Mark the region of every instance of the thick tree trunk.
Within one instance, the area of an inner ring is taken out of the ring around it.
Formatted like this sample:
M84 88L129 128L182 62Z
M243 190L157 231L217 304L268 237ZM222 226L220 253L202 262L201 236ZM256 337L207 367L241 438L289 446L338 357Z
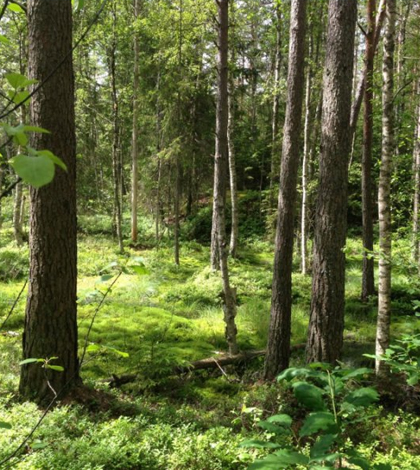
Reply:
M272 292L271 315L269 334L264 374L266 379L273 379L278 372L288 367L290 354L291 316L291 284L293 249L295 204L297 191L297 179L299 164L299 150L304 80L305 35L306 11L307 0L292 0L291 11L290 34L287 107L283 135L282 159L275 245L275 253Z
M375 293L374 276L374 259L372 255L373 247L373 189L371 173L372 165L373 113L373 83L374 61L375 52L374 47L375 26L376 0L368 0L367 7L367 16L368 28L366 36L365 63L364 113L363 136L362 169L362 209L363 231L363 245L364 249L363 256L362 285L361 299L365 302Z
M137 21L136 22L136 30L134 36L134 53L133 88L133 110L132 149L132 162L131 215L131 238L133 242L137 242L138 236L138 223L137 219L138 205L138 125L139 103L138 97L139 91L139 58L140 48L139 39L137 31ZM140 0L134 0L134 18L138 21L140 14Z
M230 285L227 257L225 220L225 206L228 164L228 31L229 25L228 21L229 13L229 0L217 0L218 14L218 75L216 121L215 169L214 178L214 190L213 221L216 225L217 242L223 286L224 321L226 325L225 334L230 354L236 354L238 350L236 338L237 330L235 322L236 312L236 300L235 291Z
M70 52L72 45L72 9L71 0L29 0L27 4L29 37L29 76L41 82L50 77L43 87L31 100L31 124L48 129L50 134L34 133L31 138L31 145L37 149L48 149L61 158L67 166L67 172L56 167L56 175L50 184L39 189L31 189L30 251L30 278L23 339L23 358L44 358L59 357L52 363L64 367L63 372L45 369L38 363L24 365L21 370L20 393L27 399L45 401L53 396L52 388L58 393L78 382L77 332L76 313L76 283L77 279L76 262L76 194L75 177L76 163L73 66ZM64 57L68 58L59 66Z
M308 333L307 362L318 361L334 363L340 356L343 341L344 311L345 256L343 250L346 240L347 196L348 162L351 144L350 128L349 130L352 86L354 37L357 14L357 0L330 0L329 7L328 29L323 84L323 96L319 191L317 203L314 245L312 295L310 321Z
M376 374L381 375L386 374L387 367L378 357L384 354L390 343L391 299L391 242L392 238L391 217L391 201L390 196L392 165L392 155L394 151L394 106L393 99L395 32L396 12L396 0L387 0L386 9L386 29L384 37L384 49L382 73L383 77L382 98L383 111L382 118L382 154L380 170L378 199L379 221L379 243L380 247L379 270L379 284L378 313L376 339Z

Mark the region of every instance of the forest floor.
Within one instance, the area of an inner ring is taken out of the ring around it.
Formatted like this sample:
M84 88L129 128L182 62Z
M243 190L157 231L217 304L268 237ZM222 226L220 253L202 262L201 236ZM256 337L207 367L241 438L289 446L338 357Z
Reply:
M89 395L84 404L65 404L52 410L19 454L0 468L72 470L127 469L181 469L214 470L244 469L267 450L242 448L238 445L245 439L270 437L270 433L257 425L260 419L282 411L299 415L299 410L282 384L264 384L260 381L262 357L238 366L178 375L172 373L174 366L209 357L217 358L226 348L220 295L221 287L219 276L210 270L208 248L195 242L182 242L180 267L174 266L171 249L163 243L159 249L146 246L128 247L124 256L116 253L116 244L101 225L101 219L85 217L79 220L79 344L82 351L91 322L95 318L88 340L89 346L82 372L85 385L104 392ZM393 467L406 470L420 469L419 406L397 396L382 396L380 403L370 410L369 419L360 422L346 437L372 462L392 463ZM230 262L232 281L238 291L238 342L241 350L265 348L269 320L273 248L267 241L255 240L241 244L239 259ZM0 333L0 420L11 424L11 429L0 429L0 461L10 455L23 440L43 413L34 404L20 402L17 396L25 299L25 291ZM361 244L351 239L347 245L346 320L344 362L349 367L372 366L372 360L362 355L374 352L376 298L367 304L360 303L361 263ZM393 316L392 332L395 340L420 328L420 320L412 314L420 302L420 282L410 266L408 241L396 240L394 249ZM5 223L0 233L0 324L5 320L28 275L28 247L17 248L10 225ZM299 274L297 263L293 281L293 344L305 342L310 301L311 277ZM110 389L105 382L108 377L137 373L137 380L116 389ZM303 365L303 352L293 354L293 365ZM97 307L105 295L102 308Z

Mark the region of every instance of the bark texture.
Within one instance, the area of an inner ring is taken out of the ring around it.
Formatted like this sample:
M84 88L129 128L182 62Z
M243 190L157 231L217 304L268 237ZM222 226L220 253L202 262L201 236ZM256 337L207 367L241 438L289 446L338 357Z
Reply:
M357 12L357 0L329 0L328 27L323 83L323 96L319 188L316 210L313 262L312 298L307 348L307 362L319 361L333 363L340 357L343 339L344 317L344 299L345 257L343 250L346 239L347 195L348 161L351 146L350 129L349 130L352 86L354 37Z
M390 338L391 304L391 239L392 235L391 226L391 202L390 195L392 168L392 156L395 148L394 139L394 105L393 101L394 69L395 33L396 11L396 0L387 0L386 9L386 28L384 38L384 45L382 74L383 78L382 95L383 112L382 117L382 152L379 181L378 201L379 219L379 243L380 247L379 270L379 280L378 311L376 341L376 373L382 376L388 369L378 357L383 354L389 346Z
M368 28L366 36L365 63L364 115L363 124L362 178L362 211L363 233L363 245L364 249L363 256L362 285L361 299L366 302L370 296L374 295L375 291L374 280L374 260L372 256L373 246L373 189L371 173L372 164L373 122L373 79L375 48L374 47L375 25L376 0L368 0L367 7L367 16Z
M42 82L58 65L63 58L68 57L31 101L31 124L48 129L52 134L32 134L31 145L38 149L48 149L61 158L67 166L67 172L56 167L56 176L50 184L40 189L31 189L30 248L30 276L23 340L23 358L48 358L59 356L55 363L65 368L63 372L43 369L40 364L29 364L22 367L19 389L24 398L43 401L53 396L52 388L58 393L64 387L68 387L78 382L77 332L76 313L76 253L76 201L75 180L76 164L73 67L70 51L72 46L72 9L71 0L29 0L27 4L29 37L29 76Z
M271 315L267 351L264 374L266 379L272 379L279 372L288 367L290 354L291 318L291 282L293 250L295 205L297 190L297 179L300 157L299 150L304 84L304 63L306 8L307 4L306 0L293 0L291 7L290 38L289 49L288 90L286 113L283 136L282 158L275 246L275 253L272 292Z
M419 221L420 188L420 99L419 101L420 93L420 78L417 83L417 97L418 101L416 111L416 124L415 139L413 153L413 166L414 184L413 207L413 220L412 243L412 255L413 261L419 265L420 258L419 256L420 252Z
M216 121L215 169L214 176L214 193L213 216L214 230L217 235L217 249L219 256L223 287L224 320L226 325L225 334L230 354L236 354L238 350L236 340L237 330L235 322L236 312L236 298L234 290L230 285L227 257L225 218L225 206L228 165L228 36L229 0L217 0L218 10L218 79Z

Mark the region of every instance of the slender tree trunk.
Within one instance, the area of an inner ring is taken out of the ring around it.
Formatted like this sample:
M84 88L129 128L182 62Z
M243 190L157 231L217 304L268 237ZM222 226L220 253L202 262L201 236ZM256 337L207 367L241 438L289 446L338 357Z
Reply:
M234 129L234 96L235 86L233 76L231 71L228 80L228 132L227 136L228 142L228 152L229 178L231 197L231 231L229 251L232 258L236 258L239 232L239 220L237 182L237 178L235 158L235 150L233 141ZM231 61L232 67L235 67L236 62L235 47L232 40L231 53ZM231 1L231 5L232 19L234 14L233 6L234 4L232 0Z
M112 16L113 20L112 27L112 37L109 56L112 101L113 111L113 116L112 120L113 124L112 160L113 170L114 198L114 215L115 233L117 237L119 250L122 254L124 250L122 232L122 165L119 144L119 106L116 81L116 71L117 27L117 21L116 2L114 0L112 4Z
M412 244L412 255L413 261L419 265L420 263L420 243L419 216L420 194L420 98L420 78L417 83L417 96L416 121L416 127L413 154L414 195L413 200L413 221Z
M228 167L228 56L229 0L217 0L218 16L218 59L217 64L218 74L216 118L215 170L214 177L214 192L213 219L216 224L217 242L223 286L224 321L226 325L225 334L230 354L237 354L238 348L236 339L237 331L235 322L236 312L236 298L234 289L230 285L226 241L225 218L225 205Z
M368 0L367 5L367 18L368 28L366 36L365 63L364 113L363 136L362 167L362 209L363 231L363 245L364 249L363 254L362 287L361 299L365 302L375 293L374 276L374 259L372 255L373 247L373 187L371 174L372 164L373 116L373 83L374 61L375 52L374 47L375 26L376 0Z
M283 141L277 223L276 231L274 269L272 290L271 317L264 375L266 379L273 379L278 372L288 367L290 354L291 316L292 293L291 287L294 229L295 204L297 192L297 179L299 163L299 149L304 81L305 31L307 0L292 0L291 9L288 83L288 92L285 123L283 133Z
M344 323L344 300L345 256L343 250L346 240L347 196L348 162L351 144L350 128L349 130L352 88L354 36L357 13L357 0L330 0L329 7L328 29L323 84L323 97L319 192L317 202L313 262L312 299L307 348L307 362L318 361L334 363L340 356L342 346Z
M137 219L138 205L138 125L139 103L138 95L139 93L139 56L140 50L139 39L137 31L137 21L140 16L140 0L134 0L134 15L136 26L134 37L134 63L133 86L133 118L132 141L132 177L131 200L131 238L133 242L137 242L138 236L138 223Z
M307 214L308 192L308 180L309 160L309 156L311 127L310 116L312 76L312 68L309 66L306 79L305 113L304 132L304 145L302 167L302 192L301 215L301 271L303 275L307 275L307 256L308 258L307 249Z
M13 224L15 240L18 246L22 246L23 242L23 232L21 223L22 219L21 215L22 203L22 189L23 191L22 183L18 183L15 188L14 201Z
M274 199L271 195L274 189L274 182L278 172L277 168L279 161L278 135L279 131L279 111L280 95L279 91L280 73L282 60L281 45L282 47L281 24L281 12L280 5L276 4L276 47L274 65L274 91L272 109L272 118L271 127L272 132L271 139L271 160L270 183L270 207L274 206Z
M394 69L395 32L396 12L396 0L387 0L386 9L386 29L384 37L384 51L382 73L383 77L382 98L383 111L382 118L382 154L380 170L378 199L379 219L379 243L380 247L379 270L379 288L376 342L376 373L381 376L387 371L386 365L378 357L384 354L390 343L391 299L391 242L392 238L391 217L391 205L390 194L392 167L392 155L394 151L394 105L393 101Z
M50 134L33 133L30 144L37 149L48 149L61 158L67 166L66 172L56 167L56 175L50 184L39 189L31 188L30 253L30 277L23 338L23 358L44 358L59 357L52 362L63 367L63 372L45 369L38 363L24 365L21 369L19 390L23 397L41 402L51 399L54 393L65 392L79 380L77 348L76 293L77 272L76 267L77 250L76 239L76 155L73 70L71 53L72 41L72 9L71 0L29 0L27 4L29 39L29 76L42 82L48 77L40 93L35 94L31 101L31 124L48 129ZM64 62L58 67L64 57Z

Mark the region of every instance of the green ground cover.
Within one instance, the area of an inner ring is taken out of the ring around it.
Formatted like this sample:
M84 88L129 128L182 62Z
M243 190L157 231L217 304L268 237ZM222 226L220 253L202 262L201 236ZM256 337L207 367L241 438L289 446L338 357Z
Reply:
M93 317L104 294L106 298L95 319L88 341L90 346L82 372L85 384L100 391L87 396L82 405L67 403L50 412L39 429L24 447L18 458L5 464L4 468L31 469L169 469L190 469L205 470L244 469L267 450L244 449L238 445L245 439L271 435L257 426L260 419L279 412L287 412L301 420L302 411L282 384L265 385L259 381L262 360L258 359L246 366L226 368L224 376L220 370L176 376L169 374L175 365L186 365L191 361L218 355L225 348L220 277L210 271L208 248L195 242L183 242L181 253L181 266L177 268L172 262L172 249L163 241L159 251L148 246L128 247L124 256L119 256L109 233L109 220L85 216L80 222L82 228L79 238L79 331L81 352ZM357 447L371 462L391 463L402 470L420 469L419 409L397 400L390 405L391 398L370 409L371 419L361 422L348 433L348 445ZM255 240L242 245L240 259L231 262L232 282L237 287L239 343L241 350L264 348L268 328L271 286L272 246L267 241ZM0 461L10 454L28 433L42 412L32 404L19 402L17 391L25 299L24 294L0 333L0 420L12 424L11 430L0 429ZM376 299L365 305L359 301L361 244L354 239L348 242L347 299L344 362L352 366L372 364L361 354L374 351ZM420 321L413 314L413 307L420 298L420 285L410 263L408 243L402 239L395 242L393 313L393 335L396 340L402 334L420 330ZM10 226L5 223L0 233L0 325L6 317L27 276L28 248L16 248ZM310 301L311 277L294 273L293 344L305 342ZM138 381L110 391L103 380L113 375L138 373ZM302 352L293 355L293 365L303 364ZM125 269L111 290L106 293L121 267ZM132 266L142 265L139 274Z

